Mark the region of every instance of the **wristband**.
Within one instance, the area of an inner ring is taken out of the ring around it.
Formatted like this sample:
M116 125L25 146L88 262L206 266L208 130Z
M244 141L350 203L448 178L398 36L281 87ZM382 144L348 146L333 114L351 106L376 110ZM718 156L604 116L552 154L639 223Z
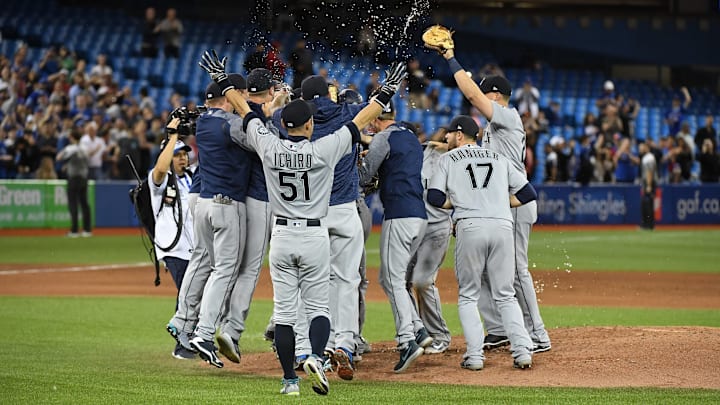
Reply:
M459 71L463 70L462 66L461 66L454 56L453 58L448 59L448 63L451 70L453 74L457 73Z
M382 106L384 110L389 103L394 93L383 91L382 90L376 95L375 100Z

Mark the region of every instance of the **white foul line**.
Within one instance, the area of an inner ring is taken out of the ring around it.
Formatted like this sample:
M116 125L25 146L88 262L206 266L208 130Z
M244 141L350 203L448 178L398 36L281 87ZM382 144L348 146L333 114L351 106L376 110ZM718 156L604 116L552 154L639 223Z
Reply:
M63 268L42 268L32 269L10 270L0 270L0 276L7 275L32 274L41 273L52 273L71 272L94 271L99 271L126 268L134 268L152 266L152 263L148 262L138 262L140 263L120 264L98 265L69 267Z

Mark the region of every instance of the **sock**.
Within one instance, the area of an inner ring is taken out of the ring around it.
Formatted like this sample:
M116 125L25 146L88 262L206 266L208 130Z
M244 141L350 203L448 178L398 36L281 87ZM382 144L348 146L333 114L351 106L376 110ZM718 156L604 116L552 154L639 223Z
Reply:
M275 343L279 360L283 369L285 379L292 379L297 377L294 368L295 335L292 326L278 324L275 328Z
M330 322L328 318L324 316L318 316L313 318L310 324L309 336L312 349L312 353L320 357L322 357L329 338L330 330Z

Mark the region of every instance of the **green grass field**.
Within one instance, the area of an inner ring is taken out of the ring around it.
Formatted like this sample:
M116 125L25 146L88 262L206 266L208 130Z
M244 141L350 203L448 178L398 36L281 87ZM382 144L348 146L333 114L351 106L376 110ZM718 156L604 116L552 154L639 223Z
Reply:
M334 385L329 397L318 397L304 385L298 399L279 397L279 380L229 372L177 361L170 356L171 341L163 327L171 315L174 300L167 297L0 297L0 345L0 402L10 404L95 403L219 403L341 403L345 404L420 403L675 403L719 403L720 391L649 388L630 389L522 388L365 382L361 381ZM620 270L698 272L718 272L720 231L679 231L669 230L649 233L632 231L558 232L534 232L531 242L531 261L537 268L552 269L571 263L573 270ZM47 263L98 264L143 262L147 257L137 236L67 239L60 237L0 237L0 263ZM640 325L666 326L685 325L720 327L720 310L700 310L542 306L543 316L549 328L581 326ZM254 303L242 343L244 352L268 351L268 344L262 340L262 333L271 311L271 301L259 300ZM386 302L369 303L365 335L371 341L389 341L394 334L391 310ZM453 335L462 334L455 305L445 305L444 312ZM377 266L377 234L368 243L370 265ZM451 266L451 253L445 265Z

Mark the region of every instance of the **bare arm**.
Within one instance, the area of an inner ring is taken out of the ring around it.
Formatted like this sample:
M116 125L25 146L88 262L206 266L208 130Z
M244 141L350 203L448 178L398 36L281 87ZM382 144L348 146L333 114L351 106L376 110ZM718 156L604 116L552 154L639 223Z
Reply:
M458 86L461 91L471 104L479 110L488 120L492 120L493 108L492 103L482 92L479 87L468 75L464 69L460 69L454 73L454 77ZM451 49L446 51L443 55L447 60L454 58L454 51Z
M511 194L510 195L510 206L513 208L523 205L517 198L515 195Z
M153 181L155 185L160 185L169 170L172 163L172 159L174 154L175 145L178 138L177 132L169 135L168 141L165 147L158 157L157 162L152 172ZM176 130L180 122L179 118L175 118L168 124L167 128Z
M681 86L681 92L683 93L684 99L683 107L685 108L689 108L688 107L692 101L692 99L688 90L687 87L683 86L682 88Z

